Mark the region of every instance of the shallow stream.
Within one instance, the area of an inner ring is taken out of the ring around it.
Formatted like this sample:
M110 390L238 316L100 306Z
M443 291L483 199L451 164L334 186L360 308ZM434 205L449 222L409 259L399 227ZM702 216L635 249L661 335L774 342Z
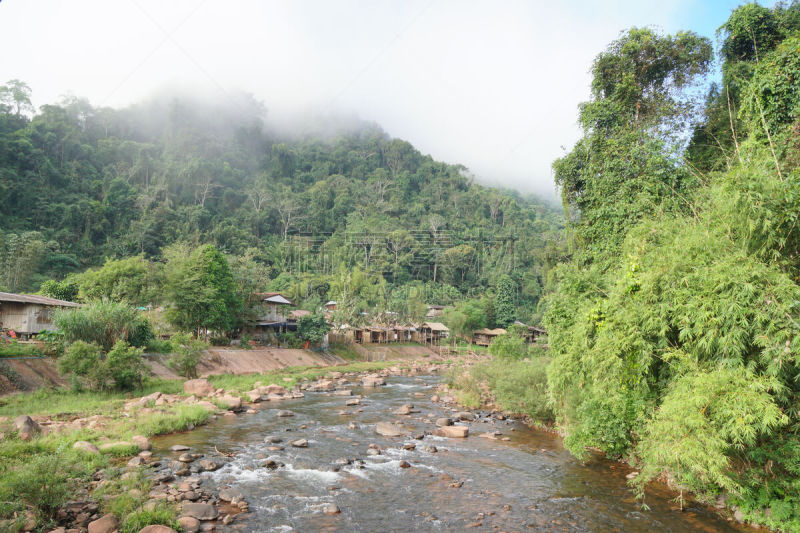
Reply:
M155 452L170 456L169 447L176 443L191 446L194 452L216 455L214 449L237 454L223 468L203 475L207 485L239 489L248 503L250 512L236 516L230 530L255 532L310 531L374 532L407 531L484 531L709 532L748 531L706 508L692 503L681 513L671 491L658 487L648 491L646 502L651 510L645 511L626 484L627 466L599 459L585 466L573 458L555 435L530 429L520 422L495 419L482 412L479 420L468 422L470 435L467 439L449 439L428 435L419 441L413 437L436 427L423 420L453 415L447 407L429 400L440 378L427 376L388 378L388 386L364 390L354 382L353 393L364 395L359 406L344 407L347 397L326 393L307 393L304 399L261 403L256 414L222 417L192 432L155 439ZM409 436L386 438L375 434L376 422L401 421ZM395 415L391 412L408 402L421 411L408 416ZM288 442L303 438L308 440L308 448L293 448ZM338 514L325 514L327 504L335 504L342 511ZM381 447L381 455L367 455L370 443ZM264 443L266 436L281 437L281 444ZM479 437L483 433L500 431L496 440ZM274 469L263 466L268 459L284 465ZM277 417L278 410L290 410L295 416ZM284 450L267 450L268 446L283 446ZM414 450L403 449L404 444L415 444ZM411 467L401 468L404 460Z

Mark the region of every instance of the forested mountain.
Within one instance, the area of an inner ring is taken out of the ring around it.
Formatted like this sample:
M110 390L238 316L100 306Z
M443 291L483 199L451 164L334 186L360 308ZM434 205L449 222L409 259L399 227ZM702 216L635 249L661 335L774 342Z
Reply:
M713 50L710 40L688 32L665 36L651 29L630 29L595 59L591 100L579 108L584 137L553 168L569 211L572 258L554 269L554 284L547 293L545 318L551 347L547 383L555 420L565 429L567 446L581 457L588 446L630 459L642 469L634 484L642 491L656 476L669 481L676 489L694 492L709 500L724 493L728 505L738 506L740 517L787 531L800 531L800 308L800 193L800 2L767 8L753 3L738 7L720 29L723 83L711 87L704 105L693 101L712 66Z
M358 309L405 307L410 293L429 303L449 304L463 298L487 294L501 275L510 273L516 283L520 317L527 320L535 313L545 269L557 259L561 212L540 200L476 185L464 167L435 161L401 139L393 139L375 125L357 121L317 118L282 129L269 122L263 105L247 95L234 95L222 103L183 96L162 96L125 109L97 108L73 96L33 112L28 86L15 79L0 89L0 259L3 265L0 286L11 291L36 291L43 280L64 278L112 259L139 256L156 264L163 260L166 246L210 243L228 255L233 265L240 258L254 270L253 288L283 290L311 307L330 298L351 298ZM137 304L158 303L158 291L139 293ZM361 279L357 288L342 289L342 277Z

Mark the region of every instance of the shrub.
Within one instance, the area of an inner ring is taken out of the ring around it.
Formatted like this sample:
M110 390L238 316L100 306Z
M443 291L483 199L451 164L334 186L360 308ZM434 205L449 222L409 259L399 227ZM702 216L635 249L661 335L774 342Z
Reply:
M141 356L143 350L130 346L126 341L118 341L104 359L100 345L77 341L70 345L65 354L58 361L59 372L63 375L72 375L76 388L85 387L91 390L106 390L112 388L116 388L120 390L131 390L137 387L141 387L146 368Z
M83 341L100 345L105 351L109 351L117 341L123 340L134 346L146 346L154 337L151 324L147 318L136 310L123 303L118 303L103 301L98 301L76 309L63 310L56 313L55 318L55 324L67 343Z
M528 346L516 327L511 327L506 334L498 336L489 346L489 352L496 357L519 359L525 357L528 352Z
M108 389L111 377L106 365L102 358L102 350L100 346L82 341L76 341L68 347L64 354L58 361L58 370L63 375L72 375L74 389L85 387L91 390L103 390Z
M123 340L119 340L114 346L111 351L107 354L105 362L109 372L113 379L117 389L124 390L131 390L138 387L141 387L146 370L146 366L142 358L143 350L132 346Z
M209 345L199 340L193 338L187 334L179 334L172 337L172 343L174 347L174 351L168 362L168 366L186 378L197 378L197 366L201 358L203 352Z
M230 346L230 338L223 336L213 336L208 340L212 346Z

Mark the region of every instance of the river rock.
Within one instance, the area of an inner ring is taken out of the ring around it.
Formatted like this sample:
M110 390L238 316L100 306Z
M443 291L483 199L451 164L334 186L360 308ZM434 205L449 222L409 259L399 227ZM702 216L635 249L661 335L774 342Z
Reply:
M437 428L434 432L434 435L443 437L454 438L464 438L468 436L469 430L467 426L457 425L450 426L446 426Z
M290 417L294 416L294 413L290 411L286 410L279 410L276 416L279 417Z
M185 516L189 516L202 521L215 520L219 515L217 508L210 504L200 503L185 503L183 506L182 511Z
M471 421L475 419L475 417L472 412L462 411L455 414L455 418L456 418L463 421Z
M169 450L173 452L186 451L190 450L190 447L185 445L176 444L171 447Z
M435 394L431 397L431 401L434 402L439 402L440 398L438 394Z
M99 453L99 449L93 444L86 441L76 441L73 445L73 449L79 450L85 453L95 454Z
M394 437L401 436L406 434L405 430L394 424L386 422L378 422L376 425L376 433L383 436L390 437Z
M365 387L375 387L382 386L386 384L385 380L382 376L368 375L370 376L365 376L361 378L362 385Z
M198 462L198 466L204 471L210 471L208 472L216 471L220 467L217 463L212 460L208 459L204 459L199 461Z
M345 401L345 406L352 406L359 405L360 403L360 398L353 398Z
M252 390L254 391L249 391L245 393L245 394L250 402L254 403L261 402L264 398L262 394L258 391L256 390Z
M333 381L327 380L321 380L309 386L307 390L314 392L326 392L335 390L335 385Z
M19 415L14 421L14 426L18 433L19 438L24 441L30 440L41 432L41 428L30 416L24 415Z
M333 515L338 514L341 512L339 508L336 504L327 504L324 508L324 513L329 515Z
M227 405L228 410L235 411L241 410L242 406L242 401L240 397L236 396L228 395L227 394L220 398L220 402Z
M454 421L450 418L442 417L443 418L438 418L435 423L436 425L441 427L448 426L452 426Z
M290 444L294 447L303 448L308 447L308 440L303 438L304 439L299 439L291 442Z
M260 386L256 389L263 395L286 395L288 391L283 387L276 384L272 384L265 386Z
M334 392L334 395L341 396L350 396L353 394L351 389L339 389Z
M412 466L407 461L403 460L401 460L398 466L401 468L409 468Z
M148 439L143 436L138 435L131 438L131 442L135 445L142 451L148 451L152 449L152 445Z
M266 443L270 443L275 444L282 442L282 440L280 437L276 436L269 435L264 438L264 442Z
M88 533L111 533L117 530L118 524L116 517L112 514L107 514L101 518L93 521L88 524Z
M199 397L203 397L211 395L215 393L215 388L207 379L202 378L198 379L186 380L183 385L184 394L194 395Z
M173 529L163 525L149 525L139 530L139 533L178 533Z
M180 526L183 533L197 533L200 529L200 522L196 518L189 516L183 516L178 519L178 523Z
M219 491L219 499L223 501L230 502L235 499L240 500L244 499L244 495L240 490L233 488L225 488Z
M414 407L410 404L406 404L393 411L394 414L399 415L410 415L412 411L412 407Z
M190 463L196 460L196 459L201 456L199 454L189 453L183 453L178 457L178 461L179 461L183 463Z

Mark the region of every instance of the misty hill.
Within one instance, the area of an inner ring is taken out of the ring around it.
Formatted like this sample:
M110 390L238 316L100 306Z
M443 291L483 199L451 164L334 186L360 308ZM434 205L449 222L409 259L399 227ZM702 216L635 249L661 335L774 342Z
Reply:
M560 229L560 209L537 199L477 185L463 166L434 161L403 140L392 138L375 125L351 118L317 116L287 124L270 123L264 105L245 95L235 95L223 103L165 95L125 109L100 108L73 97L26 114L29 100L23 84L16 100L8 96L0 114L0 219L5 261L19 261L26 242L42 242L26 272L5 283L7 290L36 290L43 279L57 278L103 263L104 259L139 255L159 260L163 248L175 242L210 243L235 257L246 253L268 266L273 287L285 290L300 277L310 281L322 300L327 282L313 276L329 276L344 266L380 276L395 289L413 281L444 289L434 298L448 300L483 293L501 274L510 273L518 283L520 303L533 310L541 290L543 271L556 257L547 258L543 244Z

